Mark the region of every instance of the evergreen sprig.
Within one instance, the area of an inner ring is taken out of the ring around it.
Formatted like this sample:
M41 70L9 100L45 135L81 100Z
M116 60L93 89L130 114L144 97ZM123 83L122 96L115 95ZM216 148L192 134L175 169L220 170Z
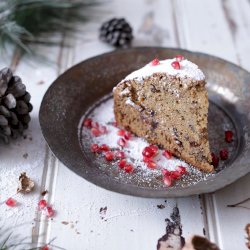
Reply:
M0 0L0 49L5 48L8 43L11 43L19 47L22 51L31 53L30 44L37 44L50 45L57 44L61 41L55 38L57 33L66 32L71 32L75 30L75 24L78 23L83 22L89 19L93 13L92 8L98 4L98 2L89 0L74 0L76 1L68 0Z

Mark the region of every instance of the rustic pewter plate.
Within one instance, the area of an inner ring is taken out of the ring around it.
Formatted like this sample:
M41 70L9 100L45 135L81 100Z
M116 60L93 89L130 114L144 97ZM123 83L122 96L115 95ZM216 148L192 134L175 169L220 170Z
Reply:
M142 47L116 51L98 56L87 60L73 67L60 76L50 87L44 97L41 105L39 117L43 134L49 146L58 159L73 171L87 180L106 189L130 195L146 197L177 197L210 192L217 190L233 182L248 173L250 169L250 79L250 74L238 66L216 57L205 54L178 49ZM169 188L165 187L157 176L152 176L145 180L140 172L136 172L128 176L120 173L112 164L108 164L90 152L89 147L91 141L83 130L78 127L83 118L92 114L96 107L109 98L113 87L130 72L143 66L156 57L160 59L173 58L176 54L181 54L186 58L195 63L203 70L207 78L210 103L209 118L209 137L212 150L216 152L222 147L229 147L229 159L221 164L216 173L207 175L192 171L190 175ZM234 131L234 140L229 146L224 141L224 132L227 128Z

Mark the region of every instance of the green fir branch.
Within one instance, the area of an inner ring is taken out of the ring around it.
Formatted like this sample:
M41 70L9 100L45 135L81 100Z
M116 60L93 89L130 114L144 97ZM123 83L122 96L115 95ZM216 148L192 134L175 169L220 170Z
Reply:
M75 0L77 1L69 0L2 0L0 4L0 48L4 49L9 42L20 48L23 52L32 53L30 46L31 44L54 45L58 45L59 41L55 41L55 35L63 33L72 33L76 30L75 27L77 23L83 23L89 20L93 15L93 7L100 3L99 2L88 0Z

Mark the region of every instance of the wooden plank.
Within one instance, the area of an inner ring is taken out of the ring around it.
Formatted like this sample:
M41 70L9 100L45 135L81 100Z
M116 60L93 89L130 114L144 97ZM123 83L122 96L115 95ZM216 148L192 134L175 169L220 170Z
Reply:
M203 234L203 230L204 226L202 213L198 196L195 196L183 199L169 199L166 201L159 199L145 199L126 196L107 191L87 182L73 173L59 162L58 174L56 180L56 185L53 204L58 212L54 220L50 222L47 233L47 240L56 237L56 245L69 249L90 249L94 248L111 249L117 248L122 249L136 249L140 248L145 249L152 249L156 248L157 242L160 237L165 234L165 219L168 218L174 206L177 205L180 211L183 227L183 235L187 237L192 234ZM134 1L130 0L125 3L122 1L116 1L109 4L110 13L102 18L105 20L115 16L124 16L134 26L135 38L134 45L156 45L169 46L178 45L178 40L175 23L173 17L173 7L171 3L163 0L159 1ZM69 56L69 61L64 64L69 66L91 56L110 51L111 47L102 43L96 39L96 33L99 27L98 23L91 23L88 27L93 33L86 33L85 41L76 41L76 45L73 54ZM165 206L164 210L156 207L161 204ZM106 215L102 210L107 207ZM140 12L134 11L140 9Z
M13 232L12 239L9 241L16 244L23 239L26 238L25 242L30 242L34 239L36 234L37 204L41 196L40 193L42 190L43 174L45 163L47 160L46 153L47 147L42 135L38 119L38 112L42 98L47 88L57 75L57 65L55 64L32 60L23 57L20 61L15 61L15 73L21 77L32 97L31 101L34 107L32 112L30 125L28 130L24 132L25 138L21 137L7 145L0 144L1 159L0 168L0 188L1 192L0 214L0 226L2 231L8 229ZM34 180L36 186L35 191L29 194L16 194L17 185L19 176L21 172L26 172L28 176ZM43 48L40 52L47 56L49 60L55 60L58 56L59 48ZM3 202L11 196L18 201L18 206L14 208L7 207ZM11 56L6 60L1 62L1 67L5 62L9 67Z
M180 18L178 28L185 30L186 34L183 40L186 42L185 47L189 49L205 52L219 56L235 63L238 63L250 70L250 64L245 55L249 52L250 46L247 39L249 32L250 25L249 12L249 1L210 1L203 1L189 0L187 1L178 1L178 5L181 5L183 10L180 14ZM244 238L244 227L249 221L249 215L247 209L239 208L228 208L227 205L232 204L250 197L248 185L250 176L248 175L235 183L213 194L210 194L202 197L204 206L206 211L206 216L205 221L207 221L208 234L211 240L217 242L222 249L245 249ZM244 206L250 206L247 202Z

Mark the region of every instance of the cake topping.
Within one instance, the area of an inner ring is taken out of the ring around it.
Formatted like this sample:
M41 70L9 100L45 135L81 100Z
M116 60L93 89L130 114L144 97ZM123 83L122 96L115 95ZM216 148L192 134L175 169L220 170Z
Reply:
M135 79L138 81L142 81L143 79L152 75L155 73L165 73L169 75L174 76L181 78L188 78L186 77L199 81L204 80L205 77L203 73L198 67L197 65L183 58L184 57L179 55L175 57L177 58L172 59L168 59L159 61L158 59L155 59L151 62L140 69L133 72L126 77L123 81L131 80Z
M177 61L173 61L171 64L171 65L174 69L179 70L180 68L180 63Z
M151 63L152 67L153 66L159 65L159 61L156 57Z
M176 57L176 61L180 62L185 59L184 58L182 55L177 55Z

